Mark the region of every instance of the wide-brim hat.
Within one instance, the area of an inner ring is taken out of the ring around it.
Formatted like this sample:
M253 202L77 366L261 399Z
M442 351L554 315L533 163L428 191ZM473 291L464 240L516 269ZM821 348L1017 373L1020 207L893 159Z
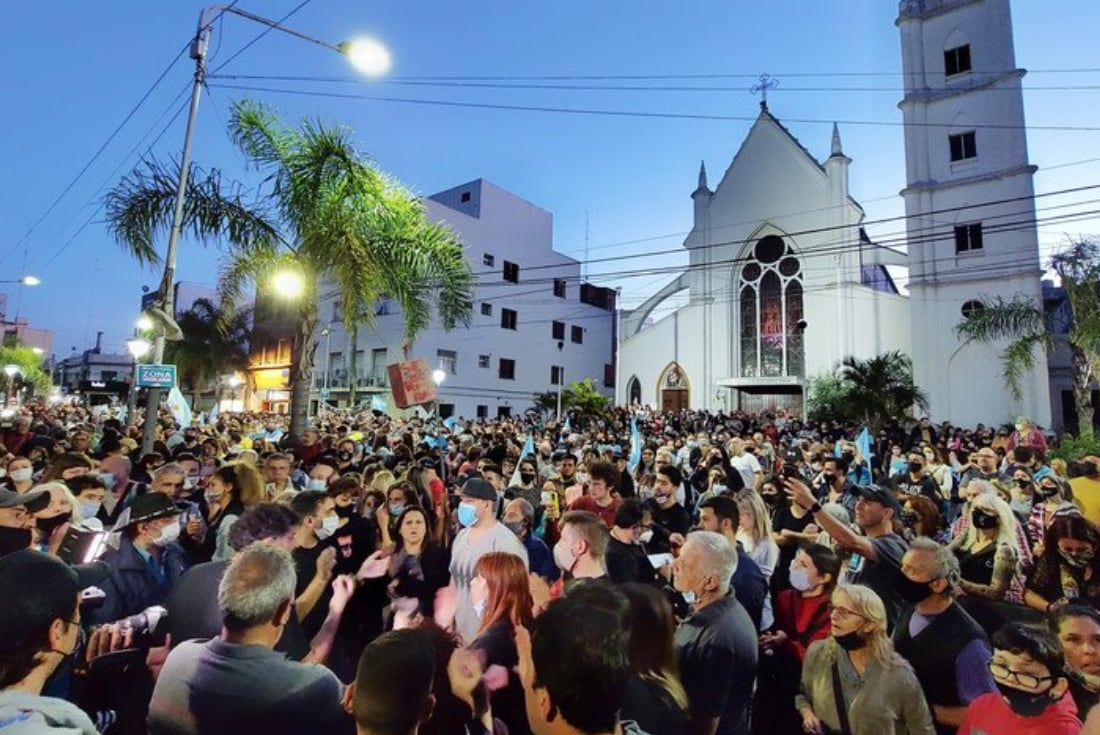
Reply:
M134 498L130 505L122 511L115 525L113 530L117 531L136 523L149 521L159 518L178 515L182 512L167 495L157 492L148 492Z

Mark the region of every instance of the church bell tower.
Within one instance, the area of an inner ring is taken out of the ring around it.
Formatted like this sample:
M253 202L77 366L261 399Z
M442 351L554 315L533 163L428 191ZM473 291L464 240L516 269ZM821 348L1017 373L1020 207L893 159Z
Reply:
M1025 71L1016 67L1009 0L902 0L897 24L901 38L904 96L899 106L903 113L907 185L901 193L906 205L912 350L916 384L928 393L930 418L963 426L1007 422L1022 414L1045 427L1050 427L1050 395L1046 356L1037 352L1035 368L1022 379L1023 401L1014 401L1003 383L1000 354L1004 344L964 344L955 336L955 325L984 299L1023 295L1041 302L1041 270L1036 226L1033 182L1034 166L1029 165L1021 86Z

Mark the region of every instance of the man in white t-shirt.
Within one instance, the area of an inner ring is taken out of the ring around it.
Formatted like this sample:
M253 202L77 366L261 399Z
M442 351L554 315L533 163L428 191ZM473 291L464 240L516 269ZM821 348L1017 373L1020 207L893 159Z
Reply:
M746 441L739 437L730 440L730 465L741 473L745 488L757 488L764 477L760 463L754 454L747 450ZM755 452L755 444L750 442L751 447Z

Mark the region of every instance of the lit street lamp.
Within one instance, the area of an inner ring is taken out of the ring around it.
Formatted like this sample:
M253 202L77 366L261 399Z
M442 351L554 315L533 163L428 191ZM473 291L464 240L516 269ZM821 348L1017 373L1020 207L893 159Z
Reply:
M132 371L127 400L127 412L126 419L128 424L133 424L136 410L137 382L137 369L139 362L150 350L152 346L149 341L139 337L135 337L126 341L126 347L132 357Z
M183 214L191 157L191 148L201 91L205 80L207 52L214 23L226 13L242 17L345 55L355 67L363 73L384 73L389 67L389 55L379 43L362 40L337 46L296 31L271 20L231 5L211 5L201 11L197 30L191 46L190 55L195 62L194 78L182 152L172 220L164 263L164 271L158 290L159 308L170 318L174 317L174 285L178 245L183 223ZM161 399L161 388L151 388L148 392L145 426L143 431L142 454L152 452ZM165 335L158 332L153 349L153 361L158 364L164 359Z
M237 404L237 389L243 384L243 380L236 374L233 374L228 378L227 383L230 388L230 411L243 411L243 405L239 406Z
M0 284L18 284L33 287L41 284L41 279L33 275L26 275L18 279L10 280L0 280Z

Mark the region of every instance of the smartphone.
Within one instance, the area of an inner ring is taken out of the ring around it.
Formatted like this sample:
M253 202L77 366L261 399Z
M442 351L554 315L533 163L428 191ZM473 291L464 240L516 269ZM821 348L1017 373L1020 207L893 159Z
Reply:
M70 527L62 541L57 553L58 557L63 561L69 564L84 564L96 561L106 550L107 540L110 534L105 531L94 531Z
M544 490L541 494L541 504L545 507L553 507L556 512L560 512L558 493L556 491Z

